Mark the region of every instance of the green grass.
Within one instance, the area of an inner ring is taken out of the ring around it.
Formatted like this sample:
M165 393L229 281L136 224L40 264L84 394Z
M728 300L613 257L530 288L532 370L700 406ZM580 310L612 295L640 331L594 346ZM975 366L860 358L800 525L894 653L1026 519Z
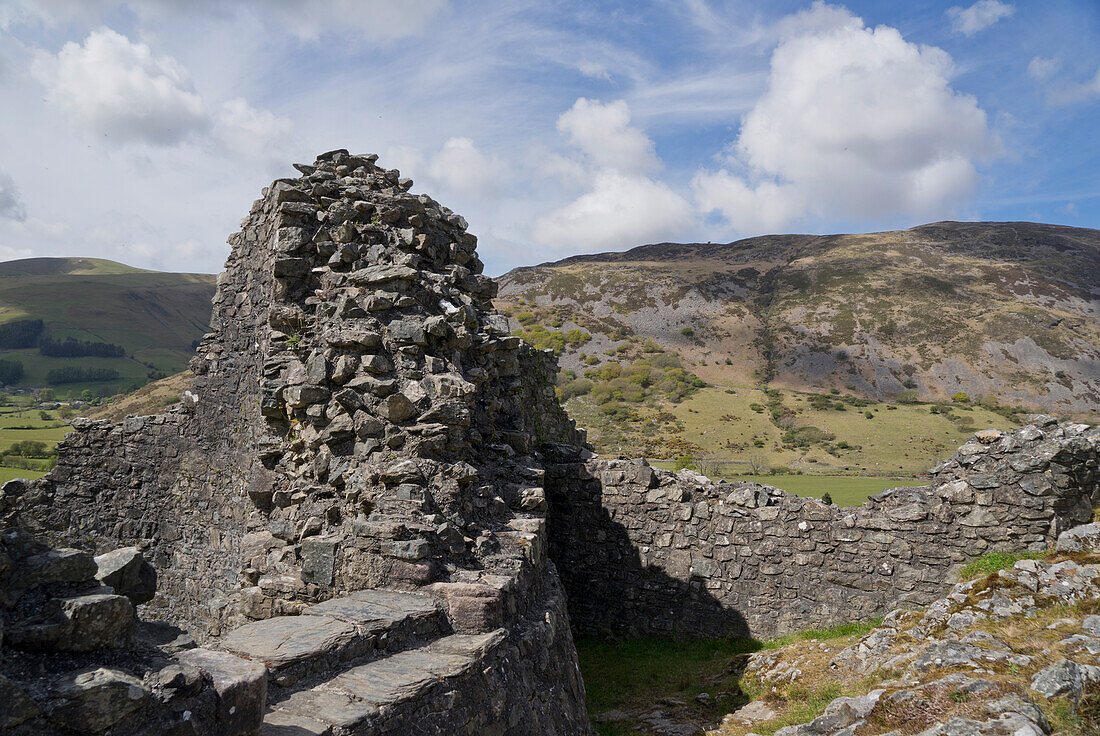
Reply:
M778 639L763 642L750 639L728 637L702 640L676 641L652 637L616 642L582 639L577 641L578 656L587 694L587 706L590 716L596 716L609 710L632 710L644 708L658 702L683 701L678 707L681 718L698 722L715 722L750 699L751 693L742 690L739 663L744 655L763 649L774 649L797 641L813 639L823 641L865 634L881 623L881 618L872 621L844 624L833 628L807 630ZM810 720L841 692L830 696L824 689L817 692L807 691L804 704L796 710L799 716L811 713L805 720ZM614 736L637 733L624 723L597 723L595 727L598 734ZM710 703L700 703L694 698L703 691L711 695Z
M42 441L52 448L72 429L66 425L56 426L62 423L55 413L49 413L50 419L43 420L38 411L18 407L0 406L0 457L15 443L26 440ZM34 471L18 471L25 473Z
M0 484L4 483L15 478L22 478L30 480L36 479L45 475L44 472L12 468L4 466L0 466Z
M1012 567L1017 561L1027 559L1040 559L1050 556L1054 552L1049 550L1032 552L1028 551L1009 553L990 553L974 559L959 571L959 580L967 580L985 576Z

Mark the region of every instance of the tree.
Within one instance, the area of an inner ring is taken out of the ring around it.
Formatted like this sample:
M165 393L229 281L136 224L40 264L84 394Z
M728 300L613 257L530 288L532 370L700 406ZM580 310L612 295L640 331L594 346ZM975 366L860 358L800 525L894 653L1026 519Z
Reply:
M705 476L713 478L716 474L720 467L717 456L712 454L708 454L700 457L695 461L695 466L698 472Z
M41 401L50 402L55 400L55 391L51 388L44 388L39 391L39 400Z
M830 493L826 491L823 495L821 499L822 503L829 505L833 505L833 500Z
M752 475L761 475L767 468L766 456L761 453L751 453L747 456L746 461L749 466Z

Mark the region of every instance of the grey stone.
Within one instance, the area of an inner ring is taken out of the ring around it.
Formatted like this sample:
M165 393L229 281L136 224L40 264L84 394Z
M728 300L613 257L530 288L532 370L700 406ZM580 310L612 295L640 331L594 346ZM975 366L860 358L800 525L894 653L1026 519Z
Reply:
M93 668L64 675L52 684L48 703L45 709L47 718L52 722L81 733L98 733L114 725L143 707L148 699L149 693L140 680L117 670L106 668Z
M1057 537L1056 550L1062 552L1100 551L1100 523L1090 523L1072 528L1062 533Z
M136 547L127 547L96 556L94 560L97 567L96 578L104 585L112 587L116 593L126 596L136 605L148 602L154 597L156 590L156 571L144 558L143 554Z
M38 705L21 689L4 676L0 675L0 729L11 729L18 725L38 716L40 712Z
M179 653L180 663L199 669L210 679L217 697L216 718L219 736L246 736L258 732L263 721L267 697L267 672L262 664L238 657L228 653L199 648Z
M1070 660L1064 659L1045 668L1034 675L1031 680L1030 685L1032 689L1048 698L1067 696L1075 702L1079 701L1082 693L1083 681L1082 671L1078 664Z

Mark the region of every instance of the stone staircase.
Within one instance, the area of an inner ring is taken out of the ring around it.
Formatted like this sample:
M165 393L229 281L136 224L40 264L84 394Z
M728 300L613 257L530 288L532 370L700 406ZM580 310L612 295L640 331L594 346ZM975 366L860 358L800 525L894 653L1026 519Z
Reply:
M386 733L384 722L406 718L399 711L424 705L427 692L472 672L505 637L504 629L478 634L455 634L442 606L433 598L422 594L383 590L363 590L311 606L296 616L281 616L249 623L227 634L215 646L219 650L266 666L268 685L262 731L263 736L346 736L351 734Z

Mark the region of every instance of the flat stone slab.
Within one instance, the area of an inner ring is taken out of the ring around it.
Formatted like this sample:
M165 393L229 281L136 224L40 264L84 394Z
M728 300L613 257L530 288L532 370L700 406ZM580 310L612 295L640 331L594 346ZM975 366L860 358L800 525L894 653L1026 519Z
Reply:
M266 714L263 726L260 732L261 736L331 736L332 732L331 726L315 719L300 715L272 710Z
M387 628L406 619L442 614L442 608L430 597L416 594L379 590L368 590L351 593L347 596L333 599L311 606L303 611L303 615L316 616L325 616L374 628L382 627Z
M265 664L275 670L281 669L313 659L319 659L351 646L359 634L353 624L327 617L314 615L310 616L283 616L247 624L227 634L219 643L219 648Z
M297 715L304 715L332 726L348 729L378 714L378 707L373 703L362 700L350 694L318 688L296 692L285 700L273 706L275 709Z

